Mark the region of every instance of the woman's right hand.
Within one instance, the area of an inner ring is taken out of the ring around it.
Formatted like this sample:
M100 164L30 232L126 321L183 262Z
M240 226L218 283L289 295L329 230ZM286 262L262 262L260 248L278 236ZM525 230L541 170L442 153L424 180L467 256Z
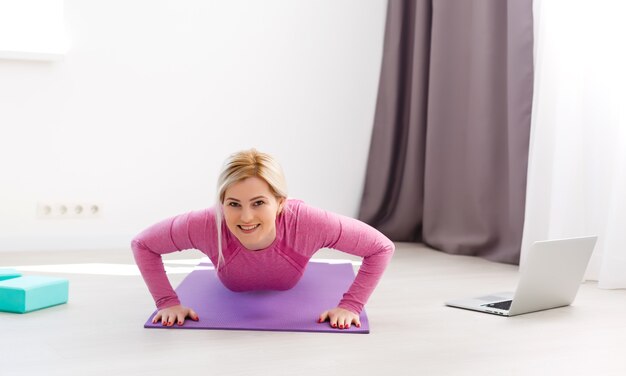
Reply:
M161 321L163 326L173 326L176 321L179 326L183 325L186 318L188 317L192 320L199 321L199 318L196 312L190 308L180 305L175 305L158 311L154 317L151 323L155 324Z

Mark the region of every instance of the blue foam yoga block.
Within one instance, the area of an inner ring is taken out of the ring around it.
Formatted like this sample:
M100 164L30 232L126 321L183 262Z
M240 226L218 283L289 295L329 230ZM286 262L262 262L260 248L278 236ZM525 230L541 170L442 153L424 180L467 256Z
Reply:
M69 281L65 279L39 276L26 276L0 281L0 311L24 313L56 305L66 303L68 298Z
M19 273L16 269L11 269L3 268L5 269L0 269L0 281L19 277L23 274Z

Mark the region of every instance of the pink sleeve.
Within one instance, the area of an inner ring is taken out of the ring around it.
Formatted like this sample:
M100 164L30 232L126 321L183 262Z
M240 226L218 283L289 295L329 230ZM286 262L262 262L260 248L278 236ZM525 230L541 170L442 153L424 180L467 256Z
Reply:
M161 255L192 248L199 249L208 255L207 232L209 228L212 210L208 209L180 215L164 220L144 230L132 240L131 245L136 262L147 286L159 310L172 306L181 304L166 275Z
M353 283L340 301L338 306L356 313L360 313L375 288L392 257L395 247L390 240L376 229L356 219L328 212L302 204L299 211L305 221L305 227L297 226L302 229L306 228L308 233L306 237L310 240L316 236L322 242L314 248L326 247L336 249L351 254L363 257L363 262Z

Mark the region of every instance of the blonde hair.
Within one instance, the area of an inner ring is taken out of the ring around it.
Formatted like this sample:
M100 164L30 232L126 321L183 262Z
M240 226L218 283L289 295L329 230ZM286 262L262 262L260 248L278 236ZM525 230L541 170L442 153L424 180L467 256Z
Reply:
M224 201L226 190L232 185L238 182L251 177L257 177L263 179L269 186L271 193L278 199L282 198L287 199L287 191L286 182L283 171L280 165L271 155L260 152L253 148L248 150L239 151L229 156L225 161L218 179L217 186L217 200L215 214L217 232L218 248L218 261L217 270L224 264L222 248L222 230L221 230L223 218L222 207Z

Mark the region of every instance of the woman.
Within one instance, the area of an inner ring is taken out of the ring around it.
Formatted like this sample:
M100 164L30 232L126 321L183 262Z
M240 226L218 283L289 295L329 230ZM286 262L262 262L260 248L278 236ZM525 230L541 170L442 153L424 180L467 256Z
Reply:
M360 328L359 315L394 253L394 244L378 231L357 220L324 211L307 205L301 201L287 198L285 179L280 166L270 155L252 149L233 154L226 161L218 181L218 202L214 207L173 217L156 224L140 233L132 242L134 257L158 309L153 323L161 321L164 326L183 325L187 317L197 321L199 315L190 307L182 306L166 275L161 258L162 254L194 248L206 254L216 266L217 276L224 285L232 291L269 290L288 290L299 281L310 258L320 248L332 248L363 257L363 263L353 283L336 307L321 313L318 319L320 323L328 321L333 328L348 329L353 324Z

